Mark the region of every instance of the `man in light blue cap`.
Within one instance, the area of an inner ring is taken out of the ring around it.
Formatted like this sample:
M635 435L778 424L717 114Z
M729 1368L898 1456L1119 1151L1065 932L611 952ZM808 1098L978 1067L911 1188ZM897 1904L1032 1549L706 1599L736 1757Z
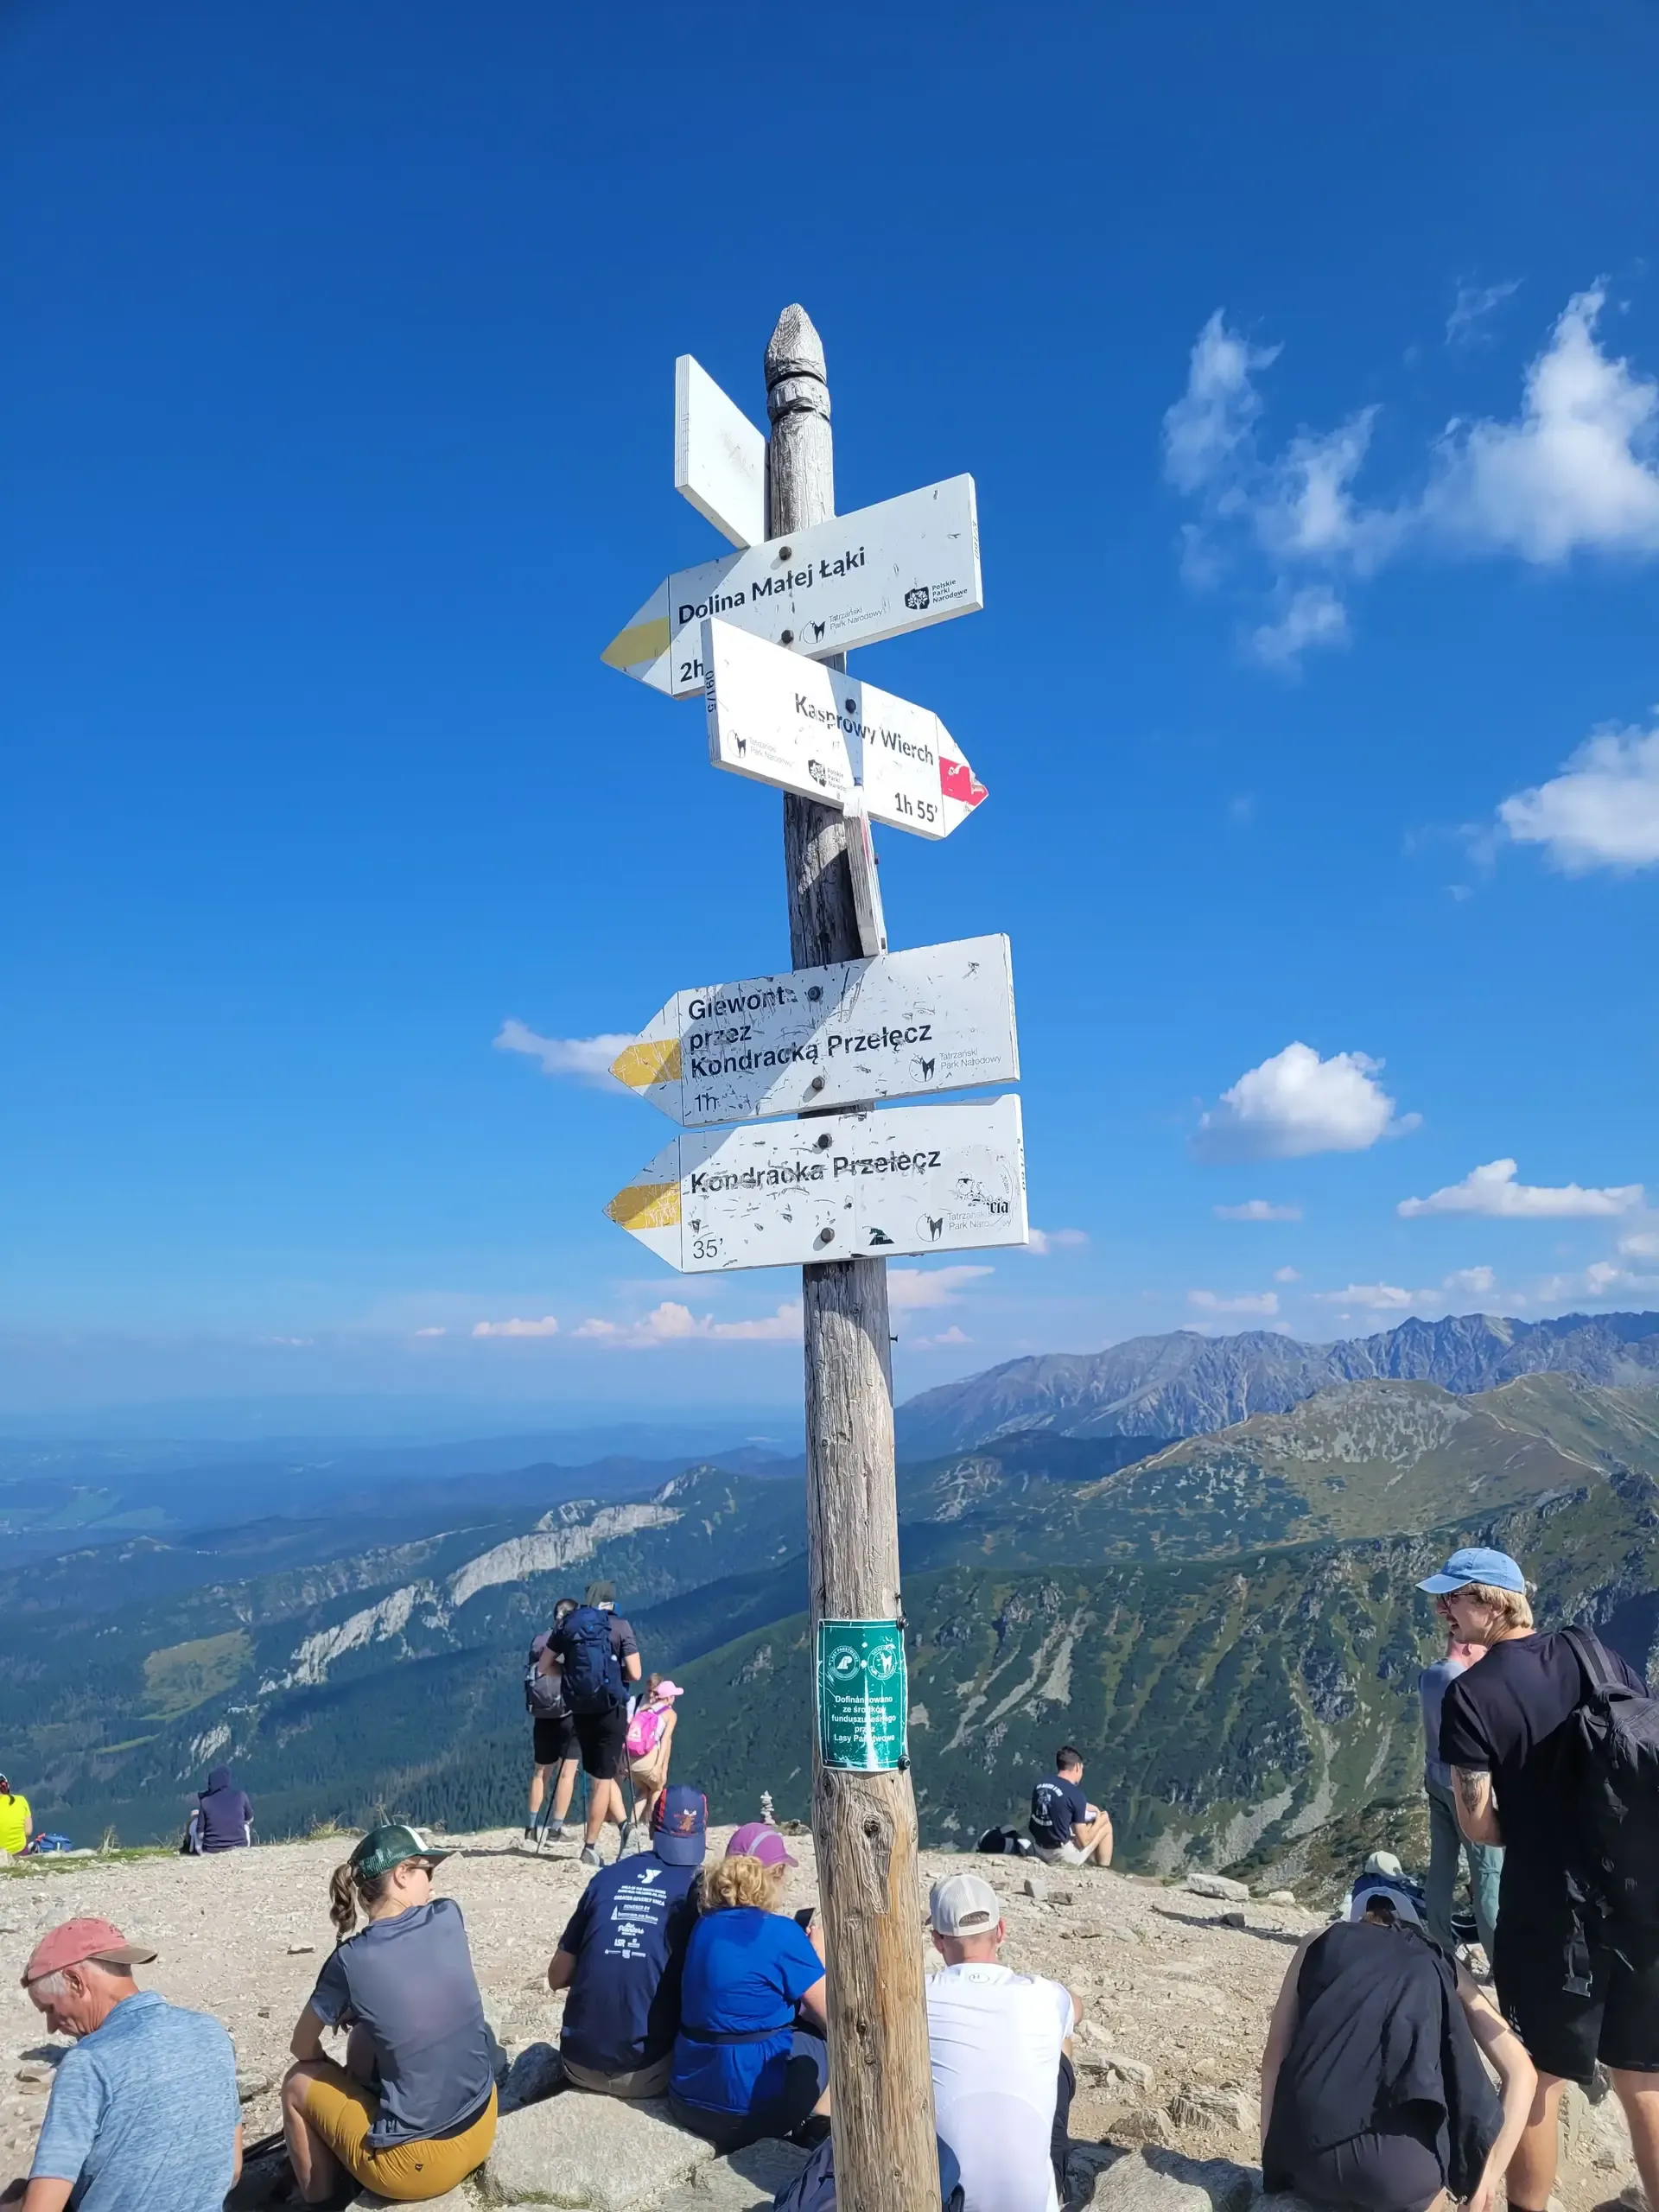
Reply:
M1452 1917L1461 1859L1466 1857L1470 1890L1480 1941L1490 1967L1494 1950L1503 1853L1501 1846L1465 1841L1459 1826L1449 1764L1441 1758L1440 1738L1441 1708L1448 1686L1485 1656L1485 1646L1465 1642L1449 1631L1446 1655L1420 1673L1419 1691L1425 1739L1424 1783L1429 1807L1431 1849L1426 1886L1426 1922L1429 1934L1449 1958L1456 1954ZM1495 1562L1506 1555L1472 1552L1455 1554L1446 1570L1418 1586L1443 1595L1454 1567L1472 1559Z
M1633 1960L1591 1941L1586 1976L1573 1962L1584 1940L1577 1936L1567 1883L1567 1833L1560 1802L1560 1755L1569 1728L1590 1688L1585 1667L1567 1633L1536 1631L1521 1567L1509 1554L1485 1547L1461 1548L1422 1584L1458 1641L1482 1647L1486 1656L1446 1686L1440 1715L1439 1754L1450 1770L1459 1828L1470 1843L1505 1846L1492 1964L1499 2007L1522 2043L1539 2075L1532 2113L1505 2176L1508 2212L1545 2212L1557 2173L1559 2096L1566 2080L1589 2088L1599 2061L1623 2107L1649 2203L1659 2206L1659 1961ZM1627 1662L1602 1644L1599 1653L1611 1677L1643 1698L1647 1685Z

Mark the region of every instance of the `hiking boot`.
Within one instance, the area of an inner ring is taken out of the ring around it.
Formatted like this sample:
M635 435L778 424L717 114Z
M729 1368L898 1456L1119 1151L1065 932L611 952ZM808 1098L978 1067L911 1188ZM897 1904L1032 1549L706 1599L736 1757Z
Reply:
M586 1867L599 1868L602 1864L597 1847L590 1843L585 1843L580 1853L579 1864Z
M535 1843L537 1832L533 1821L525 1825L524 1831L524 1840L527 1842Z
M549 1844L564 1841L565 1831L563 1821L550 1821L543 1830L543 1840Z

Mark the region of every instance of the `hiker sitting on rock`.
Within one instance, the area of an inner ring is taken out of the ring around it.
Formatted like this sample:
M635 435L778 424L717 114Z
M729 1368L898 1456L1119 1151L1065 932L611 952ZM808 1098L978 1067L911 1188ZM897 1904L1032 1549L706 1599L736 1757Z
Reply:
M216 1853L251 1845L253 1808L245 1793L233 1785L230 1766L221 1764L210 1771L206 1789L199 1794L197 1805L189 1816L183 1847L186 1855Z
M155 1950L127 1942L120 1930L105 1920L81 1916L50 1930L36 1945L23 1971L22 1984L50 2032L77 2038L58 2065L28 2182L16 2181L0 2196L0 2204L22 2204L27 2212L63 2212L72 2201L84 2212L219 2212L242 2170L242 2133L233 2048L223 2025L207 2015L168 2004L157 1993L137 1988L131 1967L155 1961Z
M1080 1866L1091 1864L1109 1867L1113 1849L1113 1827L1108 1813L1089 1802L1082 1789L1083 1762L1079 1751L1067 1744L1056 1753L1056 1777L1039 1781L1033 1789L1028 1833L1039 1857L1048 1863Z
M626 2098L661 2097L668 2088L681 2010L681 1986L686 1946L697 1917L696 1882L705 1856L707 1810L702 1794L678 1784L658 1795L651 1855L623 1859L592 1875L563 1934L547 1974L551 1990L568 1990L559 2048L565 2078L577 2088Z
M928 1909L933 1946L946 1964L926 1982L926 1997L936 2127L958 2162L968 2212L1058 2212L1064 2190L1070 2109L1077 2082L1067 2041L1081 2020L1083 2008L1072 1993L1059 1982L1018 1974L997 1958L1007 1933L995 1891L977 1875L957 1875L933 1885Z
M796 1865L777 1828L753 1821L734 1831L723 1859L704 1866L699 1886L700 1916L690 1936L683 1976L681 2025L672 2054L671 2103L676 2119L724 2154L764 2137L796 2137L817 2142L823 2130L804 2125L829 2113L826 1986L820 1936L779 1909L786 1871Z
M1314 2203L1375 2212L1426 2212L1447 2191L1474 2212L1486 2212L1529 2116L1536 2076L1522 2045L1469 1978L1428 1939L1412 1889L1382 1872L1366 1872L1353 1885L1347 1919L1303 1942L1291 1961L1273 2015L1262 2065L1262 2167L1268 2191L1293 2191ZM1501 2078L1502 2104L1480 2061L1483 2050Z
M371 1831L332 1878L330 1912L337 1930L336 1946L296 2026L289 2046L296 2060L282 2087L284 2133L302 2199L313 2204L328 2202L340 2183L340 2169L381 2197L414 2202L443 2196L481 2164L493 2145L497 2113L492 2049L459 1905L432 1894L432 1872L448 1853L432 1849L416 1828L387 1823ZM344 2068L322 2055L322 2033L332 2025L351 2029ZM367 1924L353 1933L359 1907Z

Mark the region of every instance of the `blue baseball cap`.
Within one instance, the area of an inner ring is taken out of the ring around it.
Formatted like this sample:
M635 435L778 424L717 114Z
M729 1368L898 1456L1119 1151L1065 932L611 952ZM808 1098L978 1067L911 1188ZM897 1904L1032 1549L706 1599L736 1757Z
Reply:
M1418 1583L1418 1589L1433 1595L1449 1594L1473 1583L1525 1595L1526 1580L1517 1562L1509 1555L1491 1548L1473 1547L1459 1549L1451 1555L1442 1570Z
M652 1818L652 1846L655 1855L666 1865L693 1867L702 1864L706 1853L707 1806L702 1792L686 1785L670 1785L660 1793Z

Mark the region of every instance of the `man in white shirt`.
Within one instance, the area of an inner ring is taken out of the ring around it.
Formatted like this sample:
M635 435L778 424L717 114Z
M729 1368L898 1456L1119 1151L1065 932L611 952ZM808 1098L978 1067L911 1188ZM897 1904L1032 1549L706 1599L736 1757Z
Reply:
M966 2212L1060 2212L1057 2176L1064 2171L1067 2120L1076 2080L1065 2047L1083 2013L1076 1997L1058 1982L1016 1974L997 1960L1006 1931L995 1890L980 1877L963 1873L934 1885L929 1903L932 1942L946 1965L927 1980L927 2002L937 2132L960 2163Z

